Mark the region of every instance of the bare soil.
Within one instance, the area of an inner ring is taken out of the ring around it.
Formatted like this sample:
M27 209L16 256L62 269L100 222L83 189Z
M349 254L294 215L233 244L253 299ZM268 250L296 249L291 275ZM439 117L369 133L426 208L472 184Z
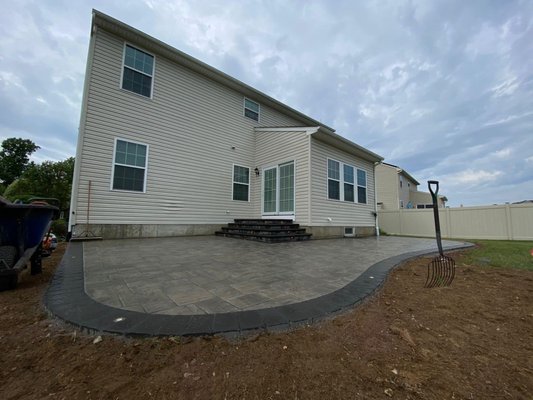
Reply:
M184 340L179 338L131 339L107 335L95 344L96 335L85 334L47 315L42 305L42 295L64 250L63 244L46 262L41 276L23 276L18 290L0 293L0 399L353 399L533 399L533 271L462 265L460 252L454 255L458 262L456 279L450 288L423 289L428 258L409 262L393 271L382 289L364 304L345 314L319 324L290 332L263 334L232 341L222 338L200 338Z

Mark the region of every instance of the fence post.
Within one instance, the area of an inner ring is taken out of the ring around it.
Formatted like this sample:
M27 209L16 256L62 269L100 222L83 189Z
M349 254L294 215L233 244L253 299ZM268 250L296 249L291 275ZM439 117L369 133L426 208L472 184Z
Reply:
M452 233L451 217L451 213L450 208L445 208L446 224L446 237L449 238L453 238Z
M513 230L512 223L511 212L510 205L506 203L505 208L506 221L507 235L507 239L510 240L514 240Z
M400 228L400 235L403 235L403 211L400 207L399 212Z

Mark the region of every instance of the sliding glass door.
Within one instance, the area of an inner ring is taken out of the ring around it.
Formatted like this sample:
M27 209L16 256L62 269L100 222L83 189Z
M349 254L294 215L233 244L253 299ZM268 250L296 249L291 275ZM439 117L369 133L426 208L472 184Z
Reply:
M295 195L294 186L295 173L294 162L293 161L263 169L263 215L267 216L288 215L294 215L294 199Z

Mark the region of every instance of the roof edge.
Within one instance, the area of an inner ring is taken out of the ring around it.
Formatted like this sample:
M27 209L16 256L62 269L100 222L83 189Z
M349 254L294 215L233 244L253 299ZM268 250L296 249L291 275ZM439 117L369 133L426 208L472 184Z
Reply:
M382 162L384 159L383 157L357 144L356 143L337 134L323 129L321 127L311 135L315 136L319 140L336 147L342 150L350 153L371 162L378 163Z
M302 126L294 127L289 126L285 127L281 127L277 126L279 127L255 127L254 130L256 132L304 132L308 134L312 134L319 130L320 128L319 126L303 127Z
M336 130L306 115L229 75L185 53L135 28L100 11L92 9L92 29L94 32L94 27L98 26L105 30L110 30L109 28L116 28L110 32L121 36L134 35L148 42L154 47L156 51L173 60L226 86L241 91L244 95L249 96L258 100L262 103L286 114L309 125L318 126L331 132Z
M419 184L420 186L420 182L417 180L405 170L400 167L396 165L384 162L381 163L385 166L387 166L393 168L397 170L397 173L402 174L418 186Z

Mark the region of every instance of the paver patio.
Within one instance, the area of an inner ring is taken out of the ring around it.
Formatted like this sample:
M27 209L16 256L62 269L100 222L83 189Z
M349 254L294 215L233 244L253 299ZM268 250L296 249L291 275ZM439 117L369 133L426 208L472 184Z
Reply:
M212 333L257 328L318 318L353 305L372 292L380 285L391 268L407 258L436 251L436 240L404 237L391 237L319 240L300 242L271 244L209 236L170 238L114 240L71 243L62 265L47 294L46 303L50 310L62 318L91 329L143 334L179 334ZM443 241L445 250L470 246L461 242ZM117 320L126 327L115 326ZM73 303L77 308L69 308Z

